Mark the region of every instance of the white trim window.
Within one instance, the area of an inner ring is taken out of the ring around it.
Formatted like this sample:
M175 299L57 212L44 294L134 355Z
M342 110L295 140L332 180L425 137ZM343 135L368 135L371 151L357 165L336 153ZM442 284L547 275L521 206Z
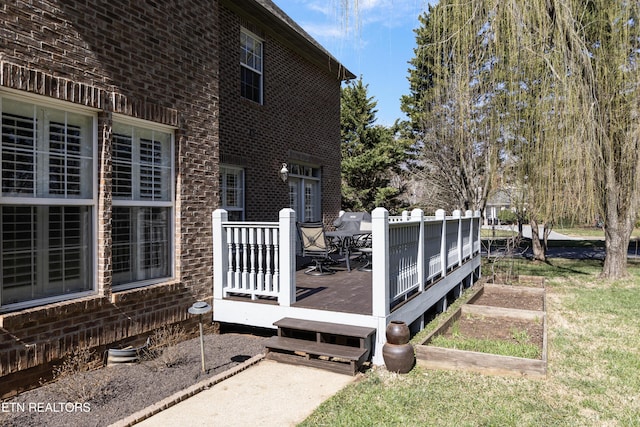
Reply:
M241 74L240 78L241 96L258 103L262 105L263 99L263 41L255 35L242 28L240 36L240 56Z
M1 273L0 308L19 308L71 298L94 290L95 198L96 181L95 177L97 136L96 116L91 111L42 102L38 99L16 97L0 94L1 137L0 162L1 185L0 206L0 269Z
M131 123L124 118L118 119L114 117L112 144L112 158L113 168L112 183L113 201L112 224L112 257L114 289L119 290L142 286L172 277L173 271L173 247L172 243L174 210L173 169L173 132L147 122L141 123Z
M238 221L244 220L244 171L242 168L230 166L220 166L220 182L221 208L226 210L228 213L229 220Z

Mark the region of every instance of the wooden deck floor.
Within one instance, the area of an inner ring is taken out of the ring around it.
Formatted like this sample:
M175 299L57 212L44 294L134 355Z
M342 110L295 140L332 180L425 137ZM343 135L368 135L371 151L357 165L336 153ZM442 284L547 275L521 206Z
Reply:
M332 268L337 271L334 275L320 276L313 276L304 274L305 269L298 270L296 274L296 302L292 306L368 315L372 315L372 295L371 272L358 271L357 267L361 264L353 260L351 273L347 271L343 263Z

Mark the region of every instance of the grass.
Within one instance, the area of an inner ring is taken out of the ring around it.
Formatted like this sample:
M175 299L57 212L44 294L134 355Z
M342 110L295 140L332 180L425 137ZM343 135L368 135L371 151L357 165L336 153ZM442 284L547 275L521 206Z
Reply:
M557 226L551 230L569 237L576 237L591 240L604 240L604 229L593 227L580 227L576 226L570 227L565 227ZM501 229L493 229L485 227L480 229L480 237L483 239L503 239L517 236L517 226L513 225L511 230ZM635 245L636 240L640 240L640 228L635 228L631 235L631 244Z
M557 227L553 229L553 230L559 233L572 237L590 238L599 239L604 239L604 230L600 228L592 227ZM633 240L640 238L640 228L635 228L632 233L631 238Z
M527 331L515 329L511 331L511 337L514 341L509 341L497 339L482 339L465 336L459 332L458 320L452 326L452 336L448 337L443 335L439 335L433 338L430 344L439 347L449 348L468 351L472 351L499 355L532 359L540 359L542 353L539 347L528 342L529 339Z
M373 369L365 374L361 380L347 387L323 404L301 425L306 426L516 426L640 426L640 358L637 353L640 345L640 277L638 265L630 265L631 278L608 283L598 279L601 263L597 261L553 260L551 264L526 262L516 267L521 274L546 275L549 352L548 376L546 380L489 376L453 371L428 370L416 367L407 375L392 374L383 369Z
M507 230L497 229L494 230L485 228L480 228L480 236L482 239L501 238L509 238L514 237L518 235L517 228L515 231L511 230Z

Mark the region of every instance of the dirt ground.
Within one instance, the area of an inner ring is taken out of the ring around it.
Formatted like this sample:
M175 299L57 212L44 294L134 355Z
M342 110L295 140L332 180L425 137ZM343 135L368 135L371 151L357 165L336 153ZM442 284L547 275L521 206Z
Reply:
M458 333L467 338L490 339L496 339L515 342L514 331L525 331L528 338L528 343L535 345L542 349L543 345L543 325L541 319L534 321L482 316L477 315L463 316L458 319ZM533 295L529 293L509 290L493 289L489 291L486 287L484 293L472 303L476 305L480 305L516 309L541 311L544 307L544 300L542 295ZM449 330L443 335L451 336L453 331Z
M536 322L530 321L499 318L493 318L475 315L469 316L461 316L458 322L458 333L466 338L489 339L517 342L514 336L514 331L522 332L526 330L527 342L537 346L542 350L543 342L543 329L541 321ZM449 329L443 336L449 336L453 335Z
M169 368L157 360L134 364L118 364L87 372L79 373L22 394L1 403L0 426L66 426L70 427L87 426L106 426L207 378L212 377L263 352L265 337L244 333L223 333L205 335L205 363L206 373L202 373L199 338L186 341L172 347L171 359L177 362Z
M521 291L507 289L495 288L490 289L486 288L482 294L478 299L474 301L474 304L516 309L540 311L544 310L544 300L542 295L533 295L529 293Z

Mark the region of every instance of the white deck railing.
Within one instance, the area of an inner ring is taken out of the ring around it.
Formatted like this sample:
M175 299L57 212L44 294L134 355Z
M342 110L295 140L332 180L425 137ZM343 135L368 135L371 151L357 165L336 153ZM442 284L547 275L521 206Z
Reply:
M242 295L257 299L261 297L272 297L277 299L280 304L289 305L294 301L296 257L295 250L296 233L295 224L295 212L290 209L283 209L280 213L280 222L246 222L228 221L227 211L219 209L213 212L214 287L214 298L220 299L232 295Z
M425 217L421 210L415 209L410 213L404 212L402 216L390 216L385 208L377 208L372 213L372 256L373 262L372 285L373 315L384 316L389 314L393 305L414 293L422 291L435 279L446 276L448 272L471 258L479 255L480 247L479 235L480 217L478 212L474 215L468 210L463 218L460 211L455 211L452 216L446 216L443 210L436 211L436 217ZM219 209L213 213L214 285L214 299L222 299L232 295L249 296L253 299L268 297L275 298L280 305L289 306L295 301L296 235L295 212L289 208L280 211L279 222L242 222L228 221L227 212Z
M372 276L374 293L380 296L373 298L374 315L387 315L391 306L413 293L423 291L428 284L437 278L446 276L448 272L474 256L479 255L480 244L473 244L479 238L480 216L478 212L474 215L468 210L463 218L460 211L455 211L452 216L446 216L443 210L436 211L436 217L425 217L422 211L417 209L400 217L390 217L385 209L379 208L372 212L373 253L373 272Z

